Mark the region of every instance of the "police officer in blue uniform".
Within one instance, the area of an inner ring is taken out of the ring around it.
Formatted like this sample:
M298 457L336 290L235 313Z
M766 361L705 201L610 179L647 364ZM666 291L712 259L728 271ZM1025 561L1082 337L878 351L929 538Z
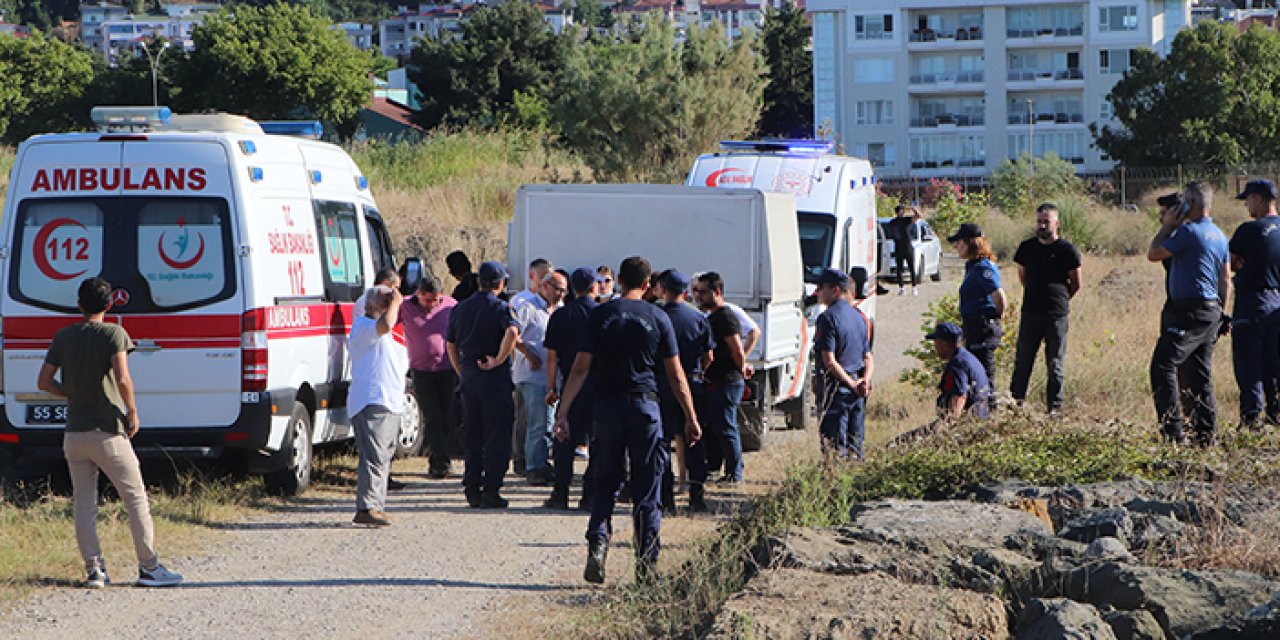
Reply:
M667 315L673 328L681 366L695 400L698 396L702 369L710 363L715 344L707 318L684 300L691 280L679 271L669 270L660 283L661 308ZM699 441L690 446L685 445L685 461L689 476L689 506L691 511L702 512L707 510L704 488L708 473L704 443ZM668 443L682 434L684 421L681 407L663 368L657 371L661 413L665 439ZM674 509L674 474L669 463L663 475L661 496L663 509L668 512Z
M495 260L481 263L478 273L479 290L457 305L452 313L446 333L447 351L451 362L460 379L461 405L465 437L465 465L463 482L467 503L474 508L504 508L509 504L499 493L511 453L514 410L510 357L519 338L516 318L508 304L496 296L504 287L508 274L503 265Z
M550 316L544 339L547 356L546 368L550 377L560 379L550 381L547 402L552 406L559 398L558 390L563 389L569 378L590 313L598 306L594 296L598 285L604 278L590 268L578 268L568 277L574 294L573 300ZM546 508L567 510L570 484L572 479L575 448L590 441L595 376L588 375L583 388L567 412L569 430L565 438L553 438L553 466L555 473L554 487L551 496L543 503ZM589 457L588 465L583 477L583 488L579 509L589 509L594 476L593 467Z
M1276 214L1277 187L1270 179L1249 181L1237 198L1244 201L1252 220L1239 225L1228 244L1232 269L1235 273L1235 302L1231 327L1234 370L1240 393L1241 423L1253 427L1261 426L1263 419L1273 424L1280 424L1280 215Z
M1223 314L1222 304L1229 297L1230 275L1228 241L1209 216L1212 206L1212 189L1205 183L1194 181L1184 186L1182 212L1179 216L1166 216L1148 251L1148 259L1156 263L1170 258L1167 282L1168 302L1161 314L1161 333L1152 356L1150 375L1154 403L1163 435L1175 444L1184 442L1183 395L1190 399L1189 413L1194 424L1195 442L1201 445L1214 444L1216 437L1216 406L1212 378L1212 356Z
M849 303L849 277L840 270L827 268L817 278L817 299L827 307L816 322L814 345L817 356L817 368L822 382L824 411L820 427L823 450L847 459L851 453L859 459L863 458L863 442L865 434L865 401L871 390L873 363L870 341L870 325L862 312Z
M623 260L617 274L623 295L594 309L588 318L587 327L560 405L555 429L558 439L570 433L565 406L572 406L593 366L597 376L594 409L594 436L597 444L592 456L599 479L592 497L592 511L586 534L590 549L583 578L592 583L603 583L615 496L624 476L624 458L629 459L637 579L643 581L651 577L658 556L661 515L659 484L669 454L662 432L655 371L663 366L684 414L686 439L691 445L700 439L701 433L669 318L661 309L642 300L652 270L647 260L636 255Z
M932 340L935 352L946 364L939 386L937 405L939 416L944 419L958 418L967 414L980 419L986 419L989 415L989 406L992 387L981 363L969 350L959 345L963 330L954 323L944 322L936 325L935 330L927 334L926 339Z
M964 277L959 289L959 310L961 315L965 346L983 365L988 381L994 381L995 351L999 346L1003 333L1001 322L1006 300L1002 286L999 268L994 264L994 255L980 227L972 223L962 223L956 233L948 238L961 258L966 260Z

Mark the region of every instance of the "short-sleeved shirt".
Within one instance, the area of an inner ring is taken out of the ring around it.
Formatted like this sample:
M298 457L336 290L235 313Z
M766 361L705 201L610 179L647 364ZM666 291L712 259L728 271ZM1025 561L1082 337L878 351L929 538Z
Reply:
M1013 261L1025 268L1024 296L1022 310L1060 316L1068 315L1070 296L1068 275L1081 266L1081 255L1072 243L1060 238L1046 244L1035 238L1030 238L1021 243L1014 255Z
M555 350L557 355L557 367L562 383L568 380L575 359L578 354L589 316L592 310L599 306L591 296L578 296L571 302L555 312L549 319L543 344L545 349Z
M996 307L991 294L1001 288L1001 279L998 267L987 258L967 260L964 278L959 288L959 311L962 316L981 316L991 318L996 316Z
M515 312L524 347L535 354L541 363L546 361L546 352L544 340L549 320L554 311L541 295L535 294L517 303L512 301L512 307ZM546 385L546 372L540 366L535 371L530 361L522 352L517 351L513 356L513 381L519 383Z
M1198 220L1189 221L1176 228L1161 245L1172 254L1168 282L1168 292L1170 300L1176 302L1203 300L1219 300L1218 286L1221 270L1228 257L1228 241L1209 216Z
M450 296L441 296L435 307L429 311L418 304L416 296L407 298L400 308L400 321L404 328L410 367L417 371L433 372L450 370L451 366L447 354L445 337L451 315L458 303Z
M468 298L479 290L478 279L478 275L474 272L465 275L461 278L451 293L451 297L460 302Z
M1229 243L1229 252L1244 260L1235 277L1236 297L1233 313L1237 318L1254 318L1267 315L1280 308L1280 216L1266 216L1240 224Z
M728 338L737 335L741 337L741 326L735 314L725 305L710 313L707 318L715 344L713 352L713 361L704 374L704 379L710 383L720 384L741 379L741 373L733 357L732 352L727 342Z
M497 356L504 336L508 328L517 325L516 318L509 305L495 296L492 291L480 291L461 302L453 309L449 322L445 340L455 344L458 350L461 369L460 375L483 373L476 362L487 356ZM509 359L500 366L485 373L502 374L510 378L511 366Z
M894 253L897 255L909 255L913 249L910 236L910 229L915 220L909 216L897 216L887 222L886 227L887 237L894 242Z
M750 332L755 330L759 330L759 326L742 307L734 303L729 302L725 302L724 307L728 308L734 315L739 324L739 333L745 348Z
M662 305L661 309L667 314L672 326L676 341L680 363L687 380L692 380L701 374L701 359L704 354L714 349L715 344L709 323L706 318L689 304L682 302L673 302ZM658 374L660 392L667 394L671 393L665 370L659 367Z
M655 305L638 300L620 298L598 306L591 311L581 346L581 352L592 354L598 396L612 397L635 393L653 393L657 391L656 370L664 359L676 356L678 351L670 321L665 313Z
M860 376L864 368L865 357L870 350L868 324L864 315L842 298L827 308L819 317L816 323L814 345L817 352L831 352L843 370L856 378Z
M939 387L938 407L946 407L952 398L962 394L966 399L965 410L972 410L977 417L986 418L988 413L988 401L991 389L983 366L973 354L963 347L959 347L956 353L946 364Z
M378 335L378 320L364 316L354 318L348 340L348 348L352 365L351 381L348 390L347 410L349 415L354 415L370 405L379 405L387 408L393 413L403 413L405 409L405 377L409 366L406 348L397 342L393 333Z
M68 399L66 432L101 432L125 434L124 416L126 408L117 386L110 360L118 353L130 353L134 347L131 338L121 326L102 322L82 322L61 329L55 335L45 358L45 363L61 368L60 381Z

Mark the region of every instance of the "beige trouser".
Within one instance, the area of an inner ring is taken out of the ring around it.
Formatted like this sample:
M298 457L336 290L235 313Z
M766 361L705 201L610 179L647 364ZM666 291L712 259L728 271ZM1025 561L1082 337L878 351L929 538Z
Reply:
M101 563L101 547L96 528L98 509L98 470L106 474L120 496L126 509L139 566L146 570L154 569L158 562L153 543L154 533L148 498L137 458L129 439L122 435L94 431L90 432L67 432L64 436L64 452L72 479L76 539L87 570Z

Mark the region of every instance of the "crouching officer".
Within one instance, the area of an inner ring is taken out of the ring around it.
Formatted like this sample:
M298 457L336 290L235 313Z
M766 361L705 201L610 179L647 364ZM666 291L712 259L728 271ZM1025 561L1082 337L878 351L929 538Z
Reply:
M989 414L989 403L992 389L982 364L970 351L958 345L964 331L954 323L945 322L937 325L934 331L925 335L926 339L932 340L935 352L946 364L939 386L937 405L939 417L944 419L957 418L967 415L986 420Z
M460 379L461 404L465 438L464 486L467 503L474 508L504 508L509 504L499 493L511 453L514 409L510 358L519 336L516 318L507 303L495 295L502 290L508 275L502 264L495 261L481 263L478 273L479 290L456 306L450 318L446 336L448 356Z
M818 356L818 369L821 376L825 409L820 428L823 450L846 459L851 453L861 460L865 433L865 401L871 390L871 378L873 370L869 323L863 313L848 302L849 277L840 270L827 268L819 276L817 294L819 301L828 307L816 321L814 345Z
M659 485L668 457L660 418L655 371L663 366L684 415L686 437L691 445L702 436L679 357L671 322L660 308L642 300L652 270L646 259L635 255L623 261L617 274L623 295L592 310L559 407L555 430L556 438L563 439L570 435L567 415L593 366L596 379L594 409L594 436L597 444L591 458L598 480L592 496L592 511L586 535L590 551L583 578L592 583L603 583L616 493L624 478L624 459L630 460L630 485L633 502L634 549L637 555L636 573L638 581L650 578L658 557L661 516Z

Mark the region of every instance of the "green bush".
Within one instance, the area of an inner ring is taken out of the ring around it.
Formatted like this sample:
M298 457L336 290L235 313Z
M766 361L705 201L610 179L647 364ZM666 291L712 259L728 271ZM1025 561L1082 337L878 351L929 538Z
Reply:
M1084 185L1076 176L1075 167L1051 152L1033 159L1024 154L1016 161L1004 160L992 175L991 199L993 204L1014 219L1029 215L1041 202L1061 197L1068 194L1084 194Z
M944 189L939 192L934 214L930 219L930 223L940 237L946 237L952 234L964 223L981 223L986 215L989 203L988 197L982 192L971 192L960 194L958 190Z

